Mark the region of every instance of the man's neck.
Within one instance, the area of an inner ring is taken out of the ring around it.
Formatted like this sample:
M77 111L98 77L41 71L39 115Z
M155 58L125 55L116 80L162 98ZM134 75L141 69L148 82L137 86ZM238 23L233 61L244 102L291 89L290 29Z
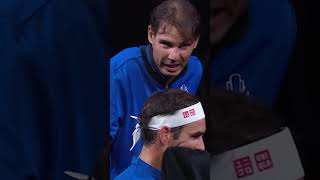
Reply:
M170 84L174 81L175 77L167 77L166 86L166 88L168 88Z
M143 146L142 150L139 157L140 157L141 161L142 160L153 167L159 170L161 170L161 164L162 160L163 152L162 148L160 148L155 145L151 145L149 146Z

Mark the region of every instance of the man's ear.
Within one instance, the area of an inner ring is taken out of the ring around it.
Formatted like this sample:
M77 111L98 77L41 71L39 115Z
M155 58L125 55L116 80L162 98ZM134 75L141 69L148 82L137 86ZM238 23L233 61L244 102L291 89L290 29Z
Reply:
M193 43L193 49L195 49L197 47L199 39L200 36L198 36Z
M155 35L155 34L152 29L151 25L149 25L148 28L148 40L150 44L153 44L154 39Z
M163 144L167 145L169 143L170 137L171 136L170 131L171 129L169 127L165 126L163 127L159 130L160 143L161 142Z

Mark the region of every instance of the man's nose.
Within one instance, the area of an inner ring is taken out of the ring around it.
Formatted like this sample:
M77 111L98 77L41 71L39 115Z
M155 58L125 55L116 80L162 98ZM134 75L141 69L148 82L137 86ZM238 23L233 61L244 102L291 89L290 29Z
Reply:
M170 50L169 54L168 59L174 60L178 60L180 57L180 50L177 48L174 48L170 49Z
M198 142L195 148L201 150L205 150L205 146L203 140L203 138L201 138Z

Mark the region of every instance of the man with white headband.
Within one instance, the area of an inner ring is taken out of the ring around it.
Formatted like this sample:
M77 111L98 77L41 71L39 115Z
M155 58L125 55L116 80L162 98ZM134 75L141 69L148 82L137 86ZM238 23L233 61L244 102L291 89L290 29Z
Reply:
M160 179L162 158L163 154L168 147L179 146L194 149L204 150L205 149L202 137L206 130L205 119L205 115L199 100L188 93L178 90L169 89L162 92L158 92L151 96L145 103L143 107L135 130L132 135L134 140L131 149L135 146L135 144L141 136L143 147L139 157L134 159L129 167L118 176L117 175L116 180L132 179L147 180Z

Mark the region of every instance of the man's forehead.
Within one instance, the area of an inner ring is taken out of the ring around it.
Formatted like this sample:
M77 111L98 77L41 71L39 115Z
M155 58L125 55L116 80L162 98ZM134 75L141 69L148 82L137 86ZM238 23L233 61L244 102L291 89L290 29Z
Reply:
M180 37L185 41L191 41L191 42L195 40L196 39L192 34L192 30L184 29L183 30L176 27L176 26L166 23L162 23L159 27L158 32L157 30L156 34L161 34L166 35L164 34L172 35L176 35Z

